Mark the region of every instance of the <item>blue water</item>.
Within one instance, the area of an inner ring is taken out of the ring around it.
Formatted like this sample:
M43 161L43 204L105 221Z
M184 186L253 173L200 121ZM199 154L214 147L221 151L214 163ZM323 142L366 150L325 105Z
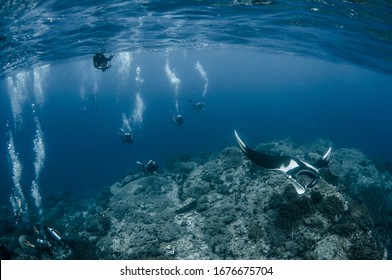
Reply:
M386 161L392 158L391 96L392 88L392 6L390 1L133 1L44 1L25 1L16 5L13 0L0 3L1 48L0 71L0 188L2 201L7 204L14 187L12 165L7 149L9 133L13 133L15 148L22 166L21 184L27 200L31 201L30 186L35 177L34 164L37 160L33 142L37 129L33 116L38 118L43 134L45 158L38 180L41 194L63 191L92 191L110 185L130 171L136 172L138 168L135 162L153 159L162 167L168 159L179 155L221 151L225 147L235 145L233 130L240 129L247 143L251 145L291 137L298 145L322 138L329 139L335 147L358 148L372 159ZM135 96L138 91L144 104L143 121L137 123L130 121L136 141L130 145L122 143L117 133L122 125L122 114L130 116L137 106ZM111 69L103 73L93 68L92 57L96 50L115 54ZM183 126L175 126L170 115L176 112L176 99L185 121ZM180 82L177 92L164 70L167 63ZM206 102L205 111L193 110L187 99ZM35 68L42 86L43 98L38 99L33 72ZM194 67L199 61L208 77L208 86L204 97L203 92L206 81ZM8 83L10 79L16 80L21 72L26 86ZM142 84L135 81L137 66L141 69ZM21 106L16 118L12 100ZM95 105L90 98L94 91L98 97Z

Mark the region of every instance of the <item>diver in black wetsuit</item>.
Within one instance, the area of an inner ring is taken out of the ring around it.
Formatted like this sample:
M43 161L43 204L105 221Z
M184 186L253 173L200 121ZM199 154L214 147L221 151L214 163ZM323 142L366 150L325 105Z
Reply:
M123 128L121 128L118 133L120 136L123 143L125 143L130 144L134 142L134 138L132 133L131 131L127 131Z
M205 109L205 102L199 101L201 102L193 102L192 100L188 100L189 103L193 106L194 110L201 110Z
M156 162L152 160L150 160L146 163L145 164L138 161L136 163L142 166L142 169L145 174L149 174L151 175L158 171L158 166Z
M76 247L68 240L65 240L56 229L46 226L45 225L42 230L35 226L34 225L33 230L36 236L34 242L30 242L25 235L20 236L19 239L20 245L24 248L30 248L38 252L45 253L51 258L60 259L64 258L76 251Z
M96 53L94 57L93 56L93 61L94 67L104 72L110 68L112 66L108 64L108 61L112 61L111 60L114 55L115 54L110 54L110 55L107 59L103 53Z
M175 115L173 113L172 117L172 121L176 123L176 124L180 126L181 125L184 123L184 119L181 114Z

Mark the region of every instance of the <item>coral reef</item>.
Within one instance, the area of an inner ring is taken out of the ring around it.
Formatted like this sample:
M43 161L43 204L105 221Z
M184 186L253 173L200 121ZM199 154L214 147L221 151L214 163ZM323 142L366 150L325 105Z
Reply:
M70 240L75 241L78 246L71 258L80 259L385 259L392 232L392 176L388 170L381 170L357 149L337 149L333 151L329 171L325 170L319 184L302 195L298 195L288 179L281 173L258 168L245 158L237 147L228 147L217 155L185 156L170 160L163 170L154 175L129 174L94 197L79 201L80 205L75 205L68 200L58 199L46 221L57 227ZM271 153L292 155L310 161L317 159L331 145L327 140L297 147L289 139L267 144L259 145L258 149ZM18 249L16 258L30 258Z

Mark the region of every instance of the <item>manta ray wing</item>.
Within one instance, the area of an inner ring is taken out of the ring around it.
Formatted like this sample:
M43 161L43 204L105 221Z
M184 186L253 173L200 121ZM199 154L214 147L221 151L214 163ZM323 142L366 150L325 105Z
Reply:
M329 148L325 154L312 165L318 169L328 167L328 165L330 160L332 148L333 147L329 147Z
M262 168L279 170L285 173L286 173L287 167L289 167L292 162L292 158L287 156L277 156L269 155L262 153L256 151L246 146L244 142L241 139L236 131L234 131L236 139L242 152L254 163Z

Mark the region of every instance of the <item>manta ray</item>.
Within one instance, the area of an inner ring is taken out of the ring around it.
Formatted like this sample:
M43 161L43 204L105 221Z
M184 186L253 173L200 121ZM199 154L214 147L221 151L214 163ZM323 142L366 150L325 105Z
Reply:
M330 159L332 147L329 147L326 153L313 164L304 161L294 157L286 156L269 155L254 150L246 146L239 136L235 129L234 133L239 146L244 155L254 163L259 166L266 169L281 171L287 176L295 188L298 194L303 194L306 190L315 186L318 182L320 178L319 169L327 167ZM308 179L303 182L299 180L299 176L305 175Z

